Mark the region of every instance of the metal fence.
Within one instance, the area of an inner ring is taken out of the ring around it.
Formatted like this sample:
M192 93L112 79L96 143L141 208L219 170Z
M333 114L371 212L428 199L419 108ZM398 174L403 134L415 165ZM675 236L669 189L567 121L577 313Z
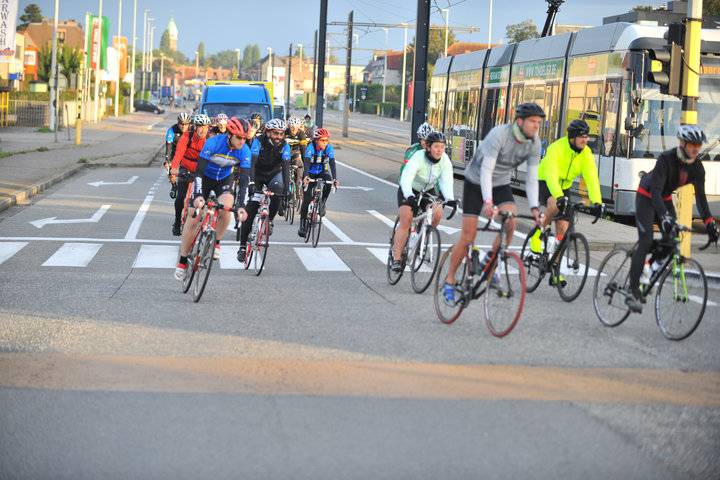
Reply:
M41 127L49 124L49 106L48 102L42 101L37 101L10 99L8 103L8 121L9 125L37 126Z

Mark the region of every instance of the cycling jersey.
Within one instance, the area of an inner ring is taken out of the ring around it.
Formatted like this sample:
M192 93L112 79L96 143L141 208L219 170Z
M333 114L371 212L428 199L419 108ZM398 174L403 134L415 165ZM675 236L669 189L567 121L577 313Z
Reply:
M671 199L672 194L678 187L689 184L693 184L695 188L696 206L701 217L708 223L712 218L705 192L705 171L702 162L698 158L692 164L685 164L680 161L681 152L677 149L670 149L660 154L653 170L643 176L640 180L637 194L650 198L659 218L667 212L665 202Z
M589 199L593 203L601 203L602 201L596 163L590 148L586 146L579 154L570 145L568 137L566 136L552 143L548 148L545 156L538 166L537 175L539 180L544 180L552 197L558 198L564 196L563 191L571 187L575 178L581 174L587 186Z
M177 143L183 133L178 124L177 123L168 128L166 135L166 149L165 156L170 159L173 159L175 155Z
M234 149L230 147L227 135L219 135L211 138L207 139L199 156L196 171L196 178L203 175L214 180L220 180L230 175L235 165L239 164L241 168L247 168L250 163L250 148L245 144L239 149Z
M537 170L541 153L541 142L537 136L529 139L525 138L516 123L498 125L492 129L479 146L465 170L466 180L481 186L484 199L492 199L492 188L501 185L509 185L512 173L518 165L527 162L526 192L530 208L538 207L538 193Z
M193 131L188 131L183 134L177 144L175 156L173 158L171 168L176 169L181 165L191 172L195 172L197 165L197 160L202 150L207 139L206 137L200 138Z
M332 146L328 144L325 149L319 152L316 151L317 147L315 141L307 147L304 160L304 171L310 174L316 175L324 171L326 164L329 164L333 180L337 178L336 173L336 168L334 150Z
M299 129L295 135L292 135L289 127L286 131L286 142L290 145L291 151L291 156L293 159L298 158L302 159L303 153L307 146L308 142L307 138L303 129Z
M220 131L219 127L216 125L210 129L208 135L213 136L223 134L223 135L227 133L227 129L226 128L224 132L222 131Z
M426 152L424 149L415 152L410 158L402 172L400 180L400 186L406 198L414 194L413 190L420 192L424 192L434 189L436 182L439 184L440 190L443 196L446 200L454 200L453 185L453 169L452 164L447 154L443 152L440 161L434 164L426 158Z
M251 150L252 161L250 169L250 180L254 181L256 174L260 174L264 177L270 178L282 171L283 175L283 182L285 186L289 186L289 166L291 158L291 148L283 138L278 145L274 145L267 135L263 134L254 139Z

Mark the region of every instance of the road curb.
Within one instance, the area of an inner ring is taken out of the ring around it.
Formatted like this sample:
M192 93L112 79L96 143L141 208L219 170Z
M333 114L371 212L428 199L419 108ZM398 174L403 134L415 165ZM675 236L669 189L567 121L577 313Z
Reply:
M89 167L85 164L81 164L62 172L41 183L35 184L15 194L9 196L0 200L0 212L12 207L32 197L58 183L74 175L83 169Z

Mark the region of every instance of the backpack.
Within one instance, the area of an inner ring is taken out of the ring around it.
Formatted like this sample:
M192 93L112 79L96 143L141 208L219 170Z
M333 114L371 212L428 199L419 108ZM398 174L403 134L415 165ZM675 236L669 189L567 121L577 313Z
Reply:
M399 183L402 173L402 172L409 160L411 156L415 153L420 150L420 143L416 143L409 146L406 150L403 161L400 168L398 176L398 181Z

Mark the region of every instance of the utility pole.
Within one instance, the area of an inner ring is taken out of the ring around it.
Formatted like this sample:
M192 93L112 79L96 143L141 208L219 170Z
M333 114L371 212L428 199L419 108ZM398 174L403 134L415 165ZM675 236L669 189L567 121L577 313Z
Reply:
M384 55L384 63L382 85L383 89L382 90L382 100L381 113L384 117L384 106L386 99L386 82L388 63L387 65L388 45L388 34L389 28L383 28L384 31L385 29L386 37Z
M314 34L313 53L314 51L313 58L313 62L312 85L312 93L315 94L316 92L316 82L317 60L317 44L318 30L316 29ZM310 112L310 102L308 102L308 115Z
M351 75L352 44L353 18L353 11L351 11L348 16L347 39L346 71L345 74L345 102L343 116L343 126L342 137L348 137L349 109L350 89L352 76ZM355 100L353 97L353 103Z
M122 11L122 0L119 0L118 15L118 25L117 48L116 52L117 54L117 81L115 89L114 116L117 117L119 116L119 109L120 87L120 66L121 60L120 56L121 44L121 33Z
M99 114L100 116L99 99L99 87L101 79L100 75L100 71L102 52L102 0L99 0L98 29L98 54L96 60L96 66L94 96L94 122L100 122Z
M58 79L56 74L57 70L57 26L58 20L59 0L55 0L54 8L53 31L53 38L51 60L51 76L54 77L54 83L50 90L50 99L49 128L55 132L55 142L57 142L56 115L56 108L58 93L58 87L57 83Z
M403 122L405 117L405 97L406 75L406 68L407 46L407 24L405 24L404 44L403 51L402 77L401 94L401 100L400 121Z
M327 39L326 30L327 32L327 20L328 0L321 0L319 27L318 45L322 45L322 48L318 48L318 60L317 83L316 107L315 124L320 129L323 125L324 84L325 74L326 51L325 46Z
M682 64L682 101L681 124L697 125L697 114L699 91L699 79L701 48L702 8L702 0L690 0L688 6L688 17L686 21L684 44L684 60ZM688 185L678 189L676 200L676 209L678 213L678 221L683 225L690 227L692 223L693 188ZM681 240L680 247L681 254L686 257L690 257L691 251L691 232L682 232L680 236Z
M135 64L136 42L136 29L137 7L137 0L134 0L133 21L133 41L132 48L133 48L131 60L131 78L130 93L129 110L131 113L134 112L134 105L135 83Z
M425 100L427 77L427 59L429 36L430 0L418 0L417 7L416 46L414 60L414 72L413 93L412 112L413 110L411 133L411 143L417 143L417 129L425 120Z
M292 69L292 55L293 47L290 43L289 50L288 65L287 69L286 80L286 99L285 106L286 110L285 114L286 120L289 116L290 102L291 89L292 79L291 75Z

